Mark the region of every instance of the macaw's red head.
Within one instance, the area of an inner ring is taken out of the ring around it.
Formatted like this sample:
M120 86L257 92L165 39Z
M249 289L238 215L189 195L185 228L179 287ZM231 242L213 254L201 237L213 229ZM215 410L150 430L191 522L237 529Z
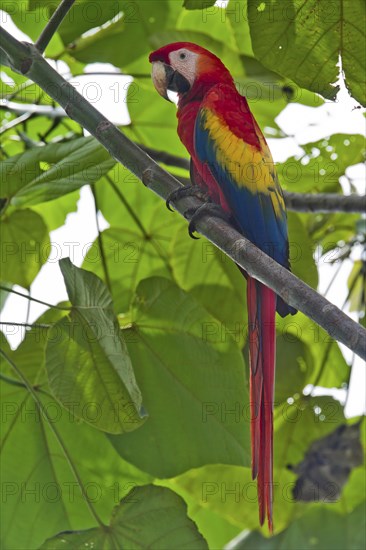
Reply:
M221 83L233 83L232 77L219 58L207 50L195 44L187 42L178 42L164 46L150 54L149 60L152 64L152 77L155 88L162 97L169 100L167 92L170 90L178 93L179 99L186 97L191 99L202 97L213 85Z

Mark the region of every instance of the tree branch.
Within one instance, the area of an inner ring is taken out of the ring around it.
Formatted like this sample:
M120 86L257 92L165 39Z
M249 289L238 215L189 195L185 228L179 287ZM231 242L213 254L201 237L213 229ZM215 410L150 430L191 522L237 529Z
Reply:
M43 30L35 44L36 47L40 53L43 53L66 15L71 8L75 1L76 0L62 0L52 15L46 26Z
M64 110L60 107L54 107L46 105L24 104L13 101L0 100L0 109L5 109L13 113L21 115L26 114L30 114L34 115L45 116L50 119L59 118L67 116Z
M149 188L165 200L172 191L180 187L178 180L165 171L135 144L124 135L86 100L46 62L34 45L17 42L5 29L0 29L1 46L6 53L13 69L24 74L33 80L47 93L64 108L67 114L85 128L109 151L112 156L132 172ZM271 288L288 303L298 309L321 326L334 338L344 344L364 359L366 359L366 331L343 312L256 247L225 221L214 217L203 217L197 224L198 231L206 237L252 276ZM177 201L175 206L182 215L189 209L196 209L201 203L196 197L187 197Z
M288 209L300 212L317 212L328 213L337 212L362 213L366 212L366 197L364 196L354 194L350 195L341 195L330 193L309 194L295 193L285 191L284 194L285 202Z

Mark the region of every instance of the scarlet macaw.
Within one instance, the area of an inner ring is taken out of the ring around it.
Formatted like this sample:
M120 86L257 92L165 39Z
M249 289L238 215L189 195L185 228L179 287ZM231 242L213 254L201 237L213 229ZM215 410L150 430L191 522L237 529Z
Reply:
M191 176L193 183L201 188L232 217L239 230L250 240L279 263L289 269L287 219L284 200L267 143L250 110L246 98L239 94L230 73L217 56L199 46L185 41L167 45L150 54L153 82L159 94L168 99L167 90L178 92L178 135L191 156ZM252 477L257 478L260 525L267 514L269 529L273 530L272 508L273 498L273 417L275 358L275 310L282 316L296 312L271 290L253 278L247 276L247 297L249 326Z

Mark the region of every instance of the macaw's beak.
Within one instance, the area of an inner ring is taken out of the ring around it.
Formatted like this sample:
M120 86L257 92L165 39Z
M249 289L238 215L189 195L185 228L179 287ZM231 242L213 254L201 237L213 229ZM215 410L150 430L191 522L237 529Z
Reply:
M159 61L152 62L152 79L157 92L164 98L169 101L168 90L179 93L186 93L190 88L190 83L186 78L177 71L174 70L171 66Z

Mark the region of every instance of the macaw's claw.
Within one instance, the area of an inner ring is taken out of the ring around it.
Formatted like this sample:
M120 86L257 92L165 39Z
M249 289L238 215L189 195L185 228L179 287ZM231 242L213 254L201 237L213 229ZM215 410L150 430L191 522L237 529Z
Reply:
M202 217L206 216L210 216L222 219L231 223L232 219L231 216L222 209L221 206L211 202L207 202L202 205L196 210L192 212L192 209L187 210L184 214L184 216L190 218L188 229L189 234L191 238L198 239L193 233L196 231L196 224Z
M166 205L169 210L172 211L174 210L171 207L171 203L185 197L194 196L202 200L207 200L207 196L198 185L187 185L176 190L169 194L166 200Z

